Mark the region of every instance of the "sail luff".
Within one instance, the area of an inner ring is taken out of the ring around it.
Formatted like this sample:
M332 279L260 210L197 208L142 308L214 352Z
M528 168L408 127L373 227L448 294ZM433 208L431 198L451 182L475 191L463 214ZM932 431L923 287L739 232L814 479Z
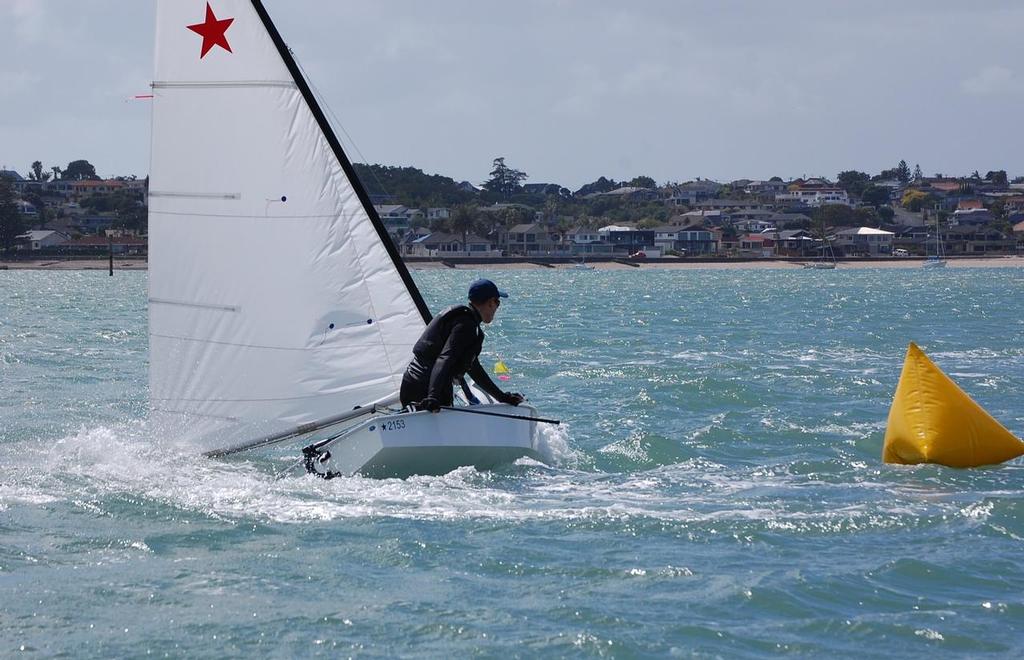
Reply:
M246 0L162 0L157 4L150 203L150 270L149 274L150 402L163 433L205 451L283 432L341 414L396 392L412 348L430 313L308 86L259 2Z
M272 21L261 0L251 0L252 4L314 117L337 158L378 234L425 322L429 323L432 317L430 310L401 258L369 196L322 109L317 101L290 50Z

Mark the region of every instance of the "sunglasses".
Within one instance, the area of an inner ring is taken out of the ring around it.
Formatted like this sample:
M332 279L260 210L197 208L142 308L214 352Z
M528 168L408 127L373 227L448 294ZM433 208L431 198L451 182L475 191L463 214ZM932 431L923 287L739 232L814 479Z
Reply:
M501 302L500 298L494 298L496 308L500 307L501 303Z

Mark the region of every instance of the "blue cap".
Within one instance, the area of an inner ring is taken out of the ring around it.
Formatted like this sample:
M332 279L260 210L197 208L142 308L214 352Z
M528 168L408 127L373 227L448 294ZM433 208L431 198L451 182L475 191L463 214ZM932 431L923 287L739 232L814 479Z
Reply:
M475 302L482 302L494 298L507 298L508 294L499 290L493 282L487 279L478 279L470 285L468 293L469 300Z

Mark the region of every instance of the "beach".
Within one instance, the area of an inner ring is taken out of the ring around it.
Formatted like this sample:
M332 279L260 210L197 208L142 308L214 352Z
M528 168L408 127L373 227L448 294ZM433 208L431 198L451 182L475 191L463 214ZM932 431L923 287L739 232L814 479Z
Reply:
M659 269L699 269L722 270L747 269L798 269L808 262L774 259L724 261L658 260L636 261L637 267L613 261L594 261L587 264L597 270ZM106 259L76 259L68 260L41 259L33 260L0 261L0 270L108 270L109 265ZM542 270L547 269L576 270L571 263L544 265L539 262L497 260L493 263L481 262L454 265L454 269L477 270L481 268L503 270ZM1024 256L1004 256L955 258L947 258L949 268L1024 267ZM839 261L837 267L841 270L851 269L882 268L913 269L921 267L923 260L919 258L893 258L885 260L859 260ZM146 259L134 258L114 259L114 270L146 270L148 266ZM407 267L411 270L446 269L453 268L442 260L406 262Z

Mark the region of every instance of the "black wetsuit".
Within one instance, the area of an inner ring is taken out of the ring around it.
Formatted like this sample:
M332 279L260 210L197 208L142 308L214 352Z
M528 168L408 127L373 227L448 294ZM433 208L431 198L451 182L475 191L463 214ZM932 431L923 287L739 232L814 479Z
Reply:
M453 383L468 373L483 390L500 401L506 402L510 397L494 383L480 364L478 359L484 340L484 334L480 326L482 320L479 314L472 306L458 305L447 308L430 322L413 348L414 357L405 371L401 385L400 396L403 407L420 402L428 398L435 400L439 405L451 405L453 401Z

